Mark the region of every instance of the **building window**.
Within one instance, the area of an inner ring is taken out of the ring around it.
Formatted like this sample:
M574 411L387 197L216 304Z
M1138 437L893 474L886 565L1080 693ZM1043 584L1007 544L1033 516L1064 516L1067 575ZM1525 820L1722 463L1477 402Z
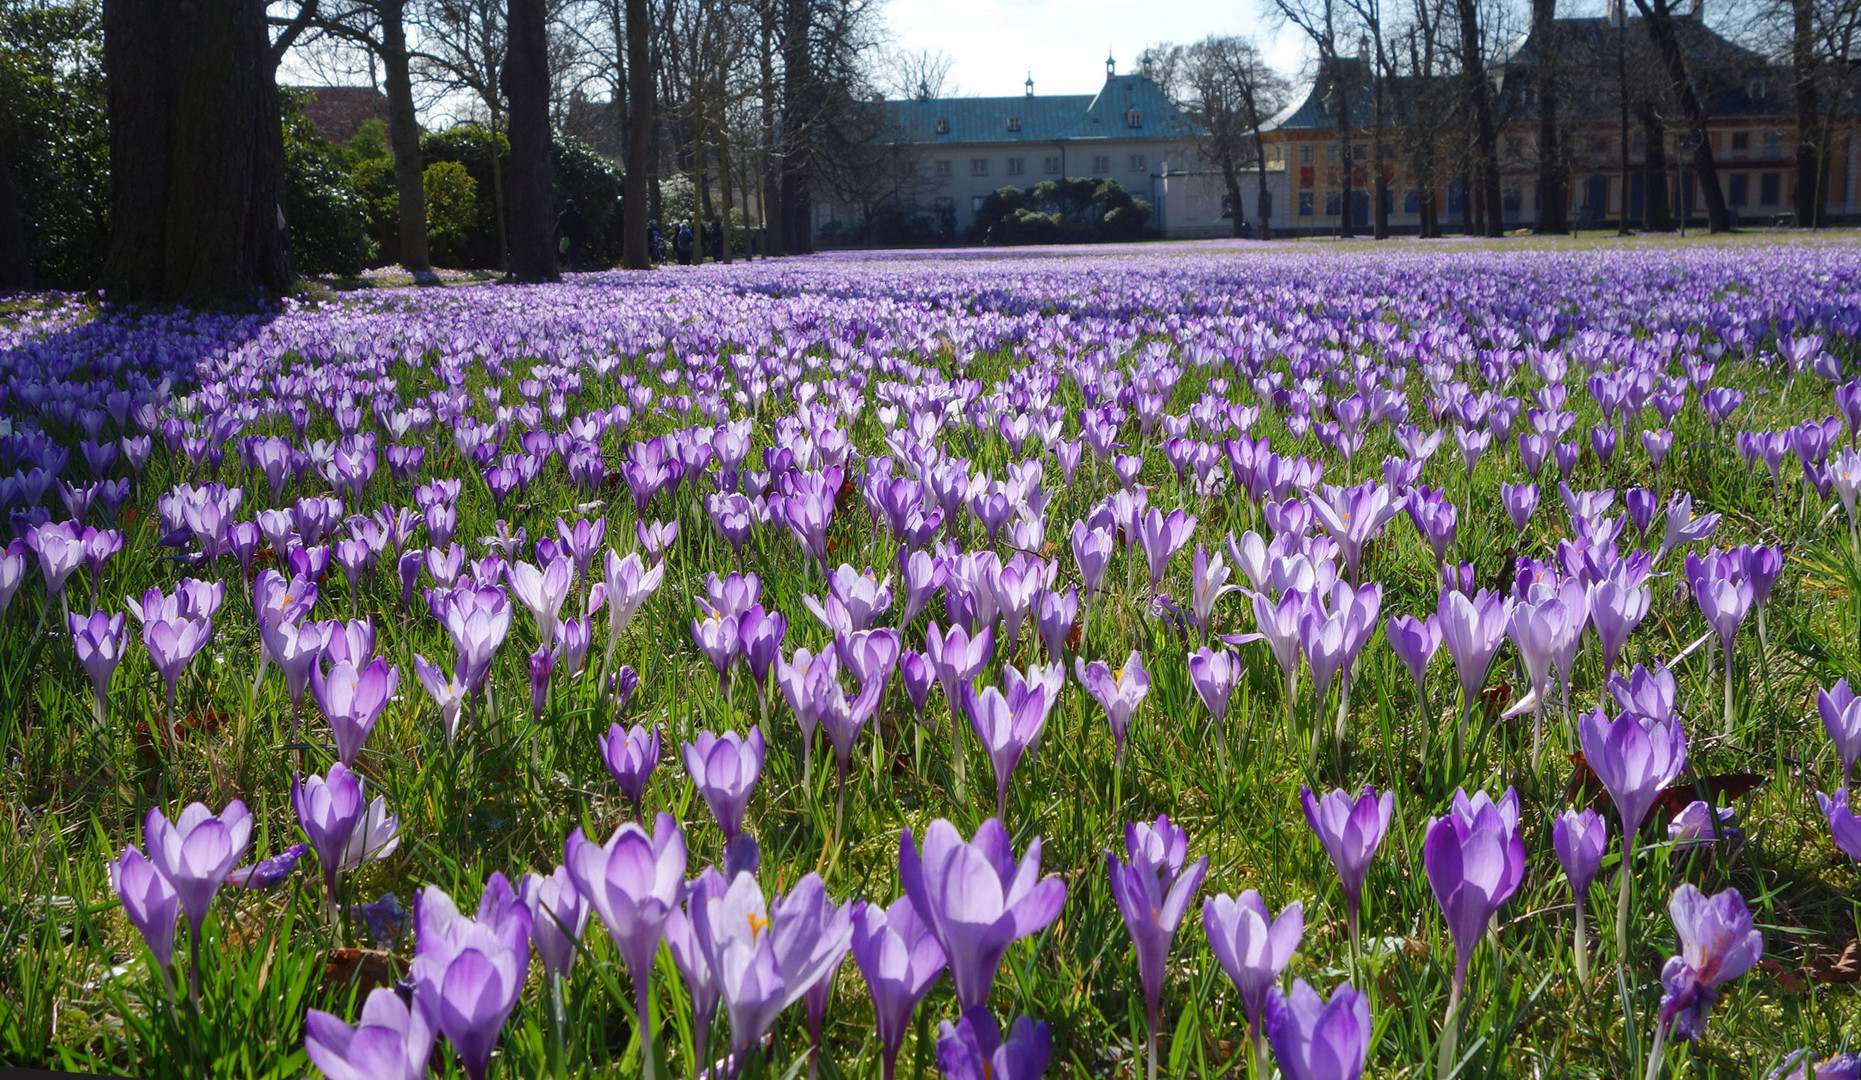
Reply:
M1767 82L1764 78L1758 77L1750 80L1747 87L1747 94L1751 99L1762 100L1767 97Z
M1778 206L1780 195L1780 182L1781 174L1776 172L1767 172L1760 175L1760 194L1759 201L1762 206Z
M1314 193L1310 191L1301 191L1298 195L1298 202L1297 217L1308 218L1314 216Z
M1045 156L1043 164L1043 173L1050 176L1057 175L1061 172L1061 160L1059 156Z
M1342 202L1340 192L1328 189L1325 193L1324 212L1325 216L1335 217L1340 215Z
M971 175L977 177L985 177L989 174L988 165L988 160L985 158L971 159Z
M983 207L986 200L987 196L983 195L972 195L972 212L979 212Z
M1109 173L1110 169L1110 159L1109 155L1094 155L1092 158L1092 170L1093 174Z
M1418 214L1420 210L1420 191L1416 188L1407 188L1404 193L1402 213L1407 214Z
M1221 210L1220 217L1224 220L1231 220L1235 212L1235 201L1233 196L1224 193L1221 198Z
M1740 173L1735 173L1730 175L1728 187L1728 202L1735 207L1745 207L1748 202L1748 174Z
M1130 172L1144 172L1147 168L1147 160L1145 154L1131 154L1129 157L1128 167Z
M1023 174L1024 168L1024 159L1016 157L1007 159L1007 174L1011 176L1018 176Z
M1782 133L1774 131L1764 133L1764 156L1769 157L1778 157L1782 155Z
M1006 129L1010 132L1019 132L1021 129L1021 119L1017 116L1009 116L1006 121Z
M939 217L954 216L954 201L952 197L946 196L939 196L933 199L933 210Z
M1313 146L1307 144L1299 146L1299 161L1303 164L1312 164L1315 159L1315 151Z
M1339 147L1335 144L1326 144L1325 149L1325 161L1328 163L1336 162L1339 158Z
M949 178L952 174L952 164L950 160L946 159L936 160L935 167L935 176L940 179Z
M1143 124L1142 110L1134 108L1126 111L1125 120L1127 127L1132 128L1141 128Z
M1731 149L1735 152L1742 153L1748 151L1750 142L1749 132L1732 132L1731 141Z
M948 118L939 117L935 121L934 129L936 134L942 135L948 134L950 129Z
M1600 156L1607 155L1611 148L1612 139L1607 136L1594 136L1591 141L1591 153Z

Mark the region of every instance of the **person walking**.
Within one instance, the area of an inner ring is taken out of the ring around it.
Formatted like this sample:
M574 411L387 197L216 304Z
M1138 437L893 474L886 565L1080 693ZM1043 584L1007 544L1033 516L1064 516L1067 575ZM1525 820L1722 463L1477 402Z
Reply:
M655 265L663 260L663 235L656 220L649 220L647 235L649 261Z
M562 253L566 255L570 272L579 272L581 257L587 241L586 220L572 198L559 215L556 224L556 233Z
M691 265L694 246L694 236L689 222L682 222L674 241L674 246L678 261L680 265Z

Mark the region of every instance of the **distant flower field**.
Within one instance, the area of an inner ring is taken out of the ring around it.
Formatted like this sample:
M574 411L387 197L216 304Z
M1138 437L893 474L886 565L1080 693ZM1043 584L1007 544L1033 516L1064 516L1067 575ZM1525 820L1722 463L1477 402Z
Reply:
M155 1077L371 1077L904 1078L1510 1076L1857 1077L1861 825L1846 789L1861 753L1861 245L1749 243L1660 249L1331 251L842 256L575 278L565 285L379 289L252 314L123 311L45 295L0 312L0 1063Z

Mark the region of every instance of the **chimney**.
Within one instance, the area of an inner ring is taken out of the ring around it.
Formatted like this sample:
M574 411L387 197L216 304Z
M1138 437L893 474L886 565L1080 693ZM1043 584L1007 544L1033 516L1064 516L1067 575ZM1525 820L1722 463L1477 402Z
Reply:
M1607 0L1606 16L1608 24L1613 27L1619 27L1623 26L1624 12L1623 0Z

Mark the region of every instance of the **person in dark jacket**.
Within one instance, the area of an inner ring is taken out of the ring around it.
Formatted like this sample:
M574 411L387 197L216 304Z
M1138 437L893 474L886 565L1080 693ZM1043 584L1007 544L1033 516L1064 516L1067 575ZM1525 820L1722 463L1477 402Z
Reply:
M689 223L681 223L674 240L674 248L680 265L691 265L694 248L694 236Z
M707 252L714 261L722 262L723 257L723 246L724 240L723 229L717 220L713 219L707 228L705 240Z
M573 200L569 200L557 219L556 234L566 256L571 272L579 272L582 254L587 242L587 234L584 216Z
M655 219L648 223L647 238L649 263L656 264L663 260L663 235Z

